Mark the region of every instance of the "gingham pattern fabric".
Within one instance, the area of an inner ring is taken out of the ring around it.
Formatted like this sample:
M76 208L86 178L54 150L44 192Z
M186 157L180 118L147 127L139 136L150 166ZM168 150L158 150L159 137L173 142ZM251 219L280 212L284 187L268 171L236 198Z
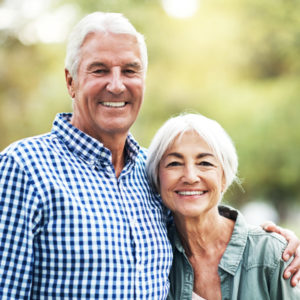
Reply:
M0 156L0 299L166 299L169 287L168 276L172 260L172 250L167 237L166 216L159 198L151 192L145 176L145 153L129 134L126 144L127 157L125 166L120 176L116 178L111 161L110 151L97 141L72 126L69 122L71 114L59 114L56 118L51 133L41 136L30 138L14 143L2 152Z

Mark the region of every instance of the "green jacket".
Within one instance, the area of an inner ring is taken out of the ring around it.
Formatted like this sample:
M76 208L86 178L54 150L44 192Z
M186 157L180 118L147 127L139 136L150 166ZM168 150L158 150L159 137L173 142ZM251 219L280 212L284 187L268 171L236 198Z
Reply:
M232 236L219 264L218 272L220 277L222 297L223 300L294 300L300 300L300 290L299 286L294 288L290 287L290 280L283 280L283 271L289 263L283 261L281 257L286 245L285 239L277 234L264 232L260 227L248 225L239 211L220 205L219 210L220 214L228 218L235 220L235 226ZM193 270L186 256L178 235L174 226L169 230L169 235L173 248L174 255L172 268L170 274L170 291L168 297L169 300L189 300L192 298L193 284Z

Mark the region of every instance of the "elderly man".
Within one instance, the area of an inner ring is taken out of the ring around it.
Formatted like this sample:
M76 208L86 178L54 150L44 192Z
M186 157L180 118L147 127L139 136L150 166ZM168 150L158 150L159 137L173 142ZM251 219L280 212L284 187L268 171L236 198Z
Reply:
M172 251L167 237L166 214L159 198L151 190L145 177L145 150L141 148L129 133L129 129L136 119L143 100L145 75L147 66L147 53L144 39L121 14L99 13L89 15L80 21L71 34L67 50L65 73L68 91L73 101L74 114L57 114L51 133L16 142L3 151L0 156L0 258L1 262L0 277L0 299L165 299L168 293L168 275L172 260ZM295 251L297 241L293 240L291 252Z

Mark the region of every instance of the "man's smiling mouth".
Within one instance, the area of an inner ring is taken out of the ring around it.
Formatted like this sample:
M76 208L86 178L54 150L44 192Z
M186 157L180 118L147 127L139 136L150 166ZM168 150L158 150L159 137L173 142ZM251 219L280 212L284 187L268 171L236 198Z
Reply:
M115 108L124 107L126 104L126 102L101 102L102 105L108 107L117 107Z

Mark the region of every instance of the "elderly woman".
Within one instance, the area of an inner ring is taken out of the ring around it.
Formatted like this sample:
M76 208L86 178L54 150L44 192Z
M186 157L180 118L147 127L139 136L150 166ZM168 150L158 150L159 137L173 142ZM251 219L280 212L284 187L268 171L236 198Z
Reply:
M248 225L240 212L234 209L220 205L223 194L236 179L238 161L236 151L230 138L221 126L215 121L201 115L187 114L170 119L160 129L155 136L150 146L147 167L147 173L151 182L160 194L164 203L173 213L175 226L169 231L174 253L174 260L170 275L170 288L169 299L228 299L232 300L239 299L276 299L281 300L300 299L300 291L298 287L292 288L287 280L283 279L282 273L287 264L281 257L287 243L280 235L267 233L259 227Z

